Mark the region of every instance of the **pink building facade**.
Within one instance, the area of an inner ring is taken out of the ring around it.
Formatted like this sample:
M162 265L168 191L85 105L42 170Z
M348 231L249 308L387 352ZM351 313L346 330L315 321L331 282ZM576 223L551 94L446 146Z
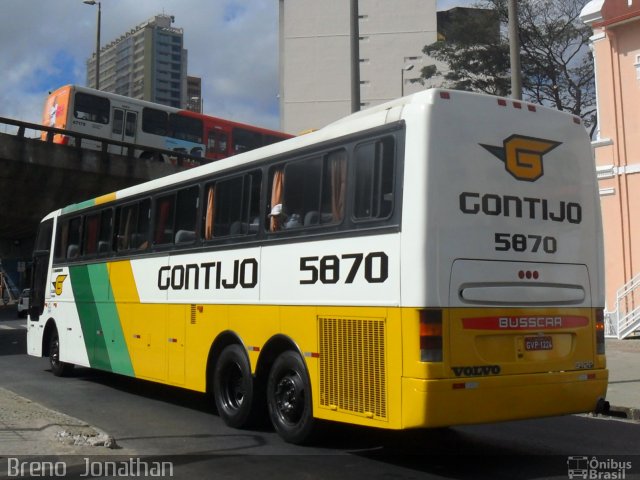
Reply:
M591 42L595 63L598 112L598 129L593 144L600 191L605 241L606 309L615 316L617 310L623 314L635 309L640 298L640 289L622 302L617 302L617 291L629 284L640 272L640 0L593 0L584 7L580 18L594 30Z

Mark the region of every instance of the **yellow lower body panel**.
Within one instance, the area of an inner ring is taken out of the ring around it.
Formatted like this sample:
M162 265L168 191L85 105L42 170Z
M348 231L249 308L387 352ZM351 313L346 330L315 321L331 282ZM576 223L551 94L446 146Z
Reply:
M607 387L608 369L591 370L474 378L426 380L411 378L402 378L402 428L440 427L470 424L476 424L590 412L595 410L598 400L605 397Z

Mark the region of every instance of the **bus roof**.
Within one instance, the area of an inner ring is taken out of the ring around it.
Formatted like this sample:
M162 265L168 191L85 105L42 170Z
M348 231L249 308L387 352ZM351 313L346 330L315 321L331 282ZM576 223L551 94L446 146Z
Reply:
M249 164L262 159L293 151L385 124L400 119L402 111L407 105L416 105L426 107L434 102L435 98L485 97L494 101L508 101L502 98L483 94L443 89L428 89L390 101L352 114L310 133L289 139L207 164L136 185L93 199L64 207L61 212L66 213L87 208L96 204L96 200L103 203L136 195L171 185L208 176L210 174ZM552 111L556 114L579 118L572 115L535 104L535 108ZM397 115L388 115L393 110L397 111ZM526 102L518 101L524 105L530 105Z

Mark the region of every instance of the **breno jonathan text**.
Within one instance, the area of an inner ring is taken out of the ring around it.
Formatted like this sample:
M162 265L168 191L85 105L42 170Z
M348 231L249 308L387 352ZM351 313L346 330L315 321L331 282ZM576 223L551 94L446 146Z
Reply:
M90 458L84 457L84 470L78 476L83 477L120 477L124 478L147 477L173 477L173 463L156 461L147 462L139 458L131 458L126 460L112 461L94 461ZM43 477L47 478L66 477L68 468L66 461L21 461L17 458L8 457L7 462L7 478L32 478Z

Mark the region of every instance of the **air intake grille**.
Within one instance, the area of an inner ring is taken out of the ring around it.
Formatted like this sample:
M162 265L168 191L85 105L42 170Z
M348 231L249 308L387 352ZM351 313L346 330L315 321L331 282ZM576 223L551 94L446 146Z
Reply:
M196 305L191 305L190 308L190 323L192 324L196 324Z
M324 318L319 319L320 359L320 402L322 406L359 414L372 418L387 419L386 369L385 360L385 324L383 320L375 319Z

